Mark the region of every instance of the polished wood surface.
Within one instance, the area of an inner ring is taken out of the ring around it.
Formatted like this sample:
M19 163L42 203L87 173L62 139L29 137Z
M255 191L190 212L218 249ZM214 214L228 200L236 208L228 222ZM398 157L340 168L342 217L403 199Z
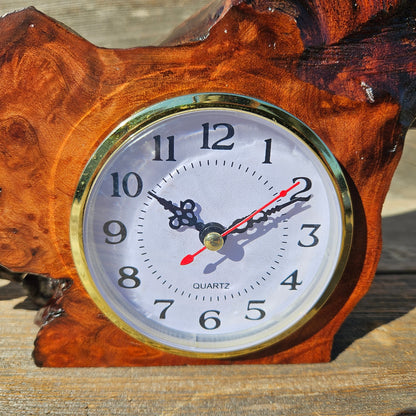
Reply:
M35 367L31 357L36 328L32 323L35 314L34 307L17 285L5 282L0 289L1 330L0 343L0 414L121 414L125 415L184 414L228 414L273 415L277 414L328 415L416 415L415 336L416 318L414 307L416 302L415 229L416 194L414 182L415 137L409 136L403 159L385 206L386 216L383 221L384 237L384 249L377 275L368 293L347 319L335 338L331 363L310 365L244 366L220 367L216 366L172 368L166 367L118 369L40 369ZM43 3L55 10L53 16L73 27L71 17L82 23L85 15L89 17L76 30L92 33L100 43L110 37L109 33L100 34L114 15L114 7L121 6L115 1L108 5L80 2L76 0L69 5L54 1ZM140 38L136 44L148 44L140 30L123 27L122 31L112 33L115 44L129 32ZM161 7L158 1L148 0L141 8L122 2L139 15L149 14L154 6ZM174 17L166 14L163 26L166 35ZM5 12L21 6L18 1L14 1ZM10 229L12 235L16 230Z

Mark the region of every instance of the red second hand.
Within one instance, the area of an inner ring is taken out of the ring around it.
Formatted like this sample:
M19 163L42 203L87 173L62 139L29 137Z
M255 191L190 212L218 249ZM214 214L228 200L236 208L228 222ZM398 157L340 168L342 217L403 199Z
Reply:
M237 224L227 230L220 235L224 237L248 221L260 212L280 198L285 197L287 193L300 184L300 182L296 182L296 183L287 189L282 191L274 198L266 204L245 218ZM188 254L181 260L180 265L186 265L192 263L195 257L204 251L206 248L204 245L202 248L193 254Z

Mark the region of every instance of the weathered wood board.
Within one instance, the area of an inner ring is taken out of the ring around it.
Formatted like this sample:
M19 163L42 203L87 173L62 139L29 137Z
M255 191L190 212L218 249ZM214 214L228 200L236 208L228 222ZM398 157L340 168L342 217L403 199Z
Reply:
M416 338L414 330L416 326L416 274L400 275L377 275L369 292L346 321L335 339L333 361L327 364L293 365L178 367L89 369L40 369L35 366L31 357L36 329L33 323L35 313L16 285L8 284L0 288L0 415L101 415L105 414L120 415L231 415L264 416L286 415L393 416L416 415Z
M158 45L167 37L176 26L211 2L211 0L120 0L109 1L91 0L86 1L76 0L70 2L63 0L1 0L0 5L0 16L13 11L33 6L47 15L61 22L95 45L110 48L128 48L140 46Z

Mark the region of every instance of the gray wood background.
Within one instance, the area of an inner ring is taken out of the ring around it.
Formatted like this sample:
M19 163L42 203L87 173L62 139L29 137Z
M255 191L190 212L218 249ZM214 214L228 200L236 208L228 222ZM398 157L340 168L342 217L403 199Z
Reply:
M175 27L196 12L211 2L211 0L82 0L65 1L61 0L25 1L21 0L0 0L0 15L31 6L35 7L40 11L63 23L95 45L110 48L128 48L138 46L159 45Z
M369 292L343 325L334 342L333 359L330 364L301 365L157 368L71 369L40 369L33 364L31 353L37 329L33 322L37 311L18 285L0 281L0 415L253 415L345 415L403 416L416 415L416 185L416 131L408 135L404 154L383 210L384 248L377 275ZM98 0L80 1L46 0L42 1L0 0L0 15L31 5L68 26L96 45L113 48L122 48L159 44L175 26L209 2L205 0Z

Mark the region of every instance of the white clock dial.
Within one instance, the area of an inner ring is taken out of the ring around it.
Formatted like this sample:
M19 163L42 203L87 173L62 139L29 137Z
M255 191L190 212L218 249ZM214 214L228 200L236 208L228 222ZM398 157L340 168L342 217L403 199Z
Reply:
M352 215L347 187L338 164L324 144L301 122L276 107L241 96L218 94L206 94L173 99L135 114L107 138L89 163L80 182L73 209L72 236L74 256L82 280L93 299L108 317L134 337L162 348L182 354L215 357L245 354L282 339L308 321L327 299L341 276L351 241Z

